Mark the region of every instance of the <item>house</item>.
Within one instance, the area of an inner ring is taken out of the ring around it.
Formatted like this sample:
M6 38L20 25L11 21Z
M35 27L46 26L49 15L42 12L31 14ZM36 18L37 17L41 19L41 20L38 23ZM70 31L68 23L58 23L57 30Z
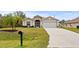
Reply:
M37 15L32 18L26 18L26 19L22 21L22 25L24 26L31 27L31 26L38 27L42 27L55 28L58 26L58 19L57 19L54 17L49 16L47 17L42 17L38 15Z
M71 20L65 22L64 26L66 27L70 27L75 28L79 27L79 17L75 18Z

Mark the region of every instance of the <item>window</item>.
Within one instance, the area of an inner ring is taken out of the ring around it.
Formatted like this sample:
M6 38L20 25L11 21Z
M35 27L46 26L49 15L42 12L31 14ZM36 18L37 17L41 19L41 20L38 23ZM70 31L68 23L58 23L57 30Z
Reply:
M30 21L27 21L27 27L30 27Z

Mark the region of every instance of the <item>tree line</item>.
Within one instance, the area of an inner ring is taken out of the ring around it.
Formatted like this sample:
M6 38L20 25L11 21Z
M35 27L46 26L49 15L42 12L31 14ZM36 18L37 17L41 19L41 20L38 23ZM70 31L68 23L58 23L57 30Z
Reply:
M15 11L17 12L10 13L2 16L2 14L0 14L0 27L11 27L13 30L15 27L19 27L22 26L22 19L23 21L25 17L26 19L25 13L21 11Z

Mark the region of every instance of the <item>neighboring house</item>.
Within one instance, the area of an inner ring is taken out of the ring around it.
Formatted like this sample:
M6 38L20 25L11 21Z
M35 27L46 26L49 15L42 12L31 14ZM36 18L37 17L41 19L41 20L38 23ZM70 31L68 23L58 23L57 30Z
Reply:
M79 17L76 18L65 22L64 26L66 27L70 27L75 28L79 27Z
M59 20L54 17L48 16L50 17L42 17L38 15L37 15L35 16L33 17L35 18L27 18L24 20L23 20L22 24L23 26L32 27L30 26L39 27L45 27L52 28L50 27L55 28L57 27L59 22L57 21Z

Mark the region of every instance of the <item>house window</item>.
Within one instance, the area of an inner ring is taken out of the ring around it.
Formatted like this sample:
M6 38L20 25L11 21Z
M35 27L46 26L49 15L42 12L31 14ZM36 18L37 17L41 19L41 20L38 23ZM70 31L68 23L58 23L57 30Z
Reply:
M27 27L30 27L30 21L27 21Z

